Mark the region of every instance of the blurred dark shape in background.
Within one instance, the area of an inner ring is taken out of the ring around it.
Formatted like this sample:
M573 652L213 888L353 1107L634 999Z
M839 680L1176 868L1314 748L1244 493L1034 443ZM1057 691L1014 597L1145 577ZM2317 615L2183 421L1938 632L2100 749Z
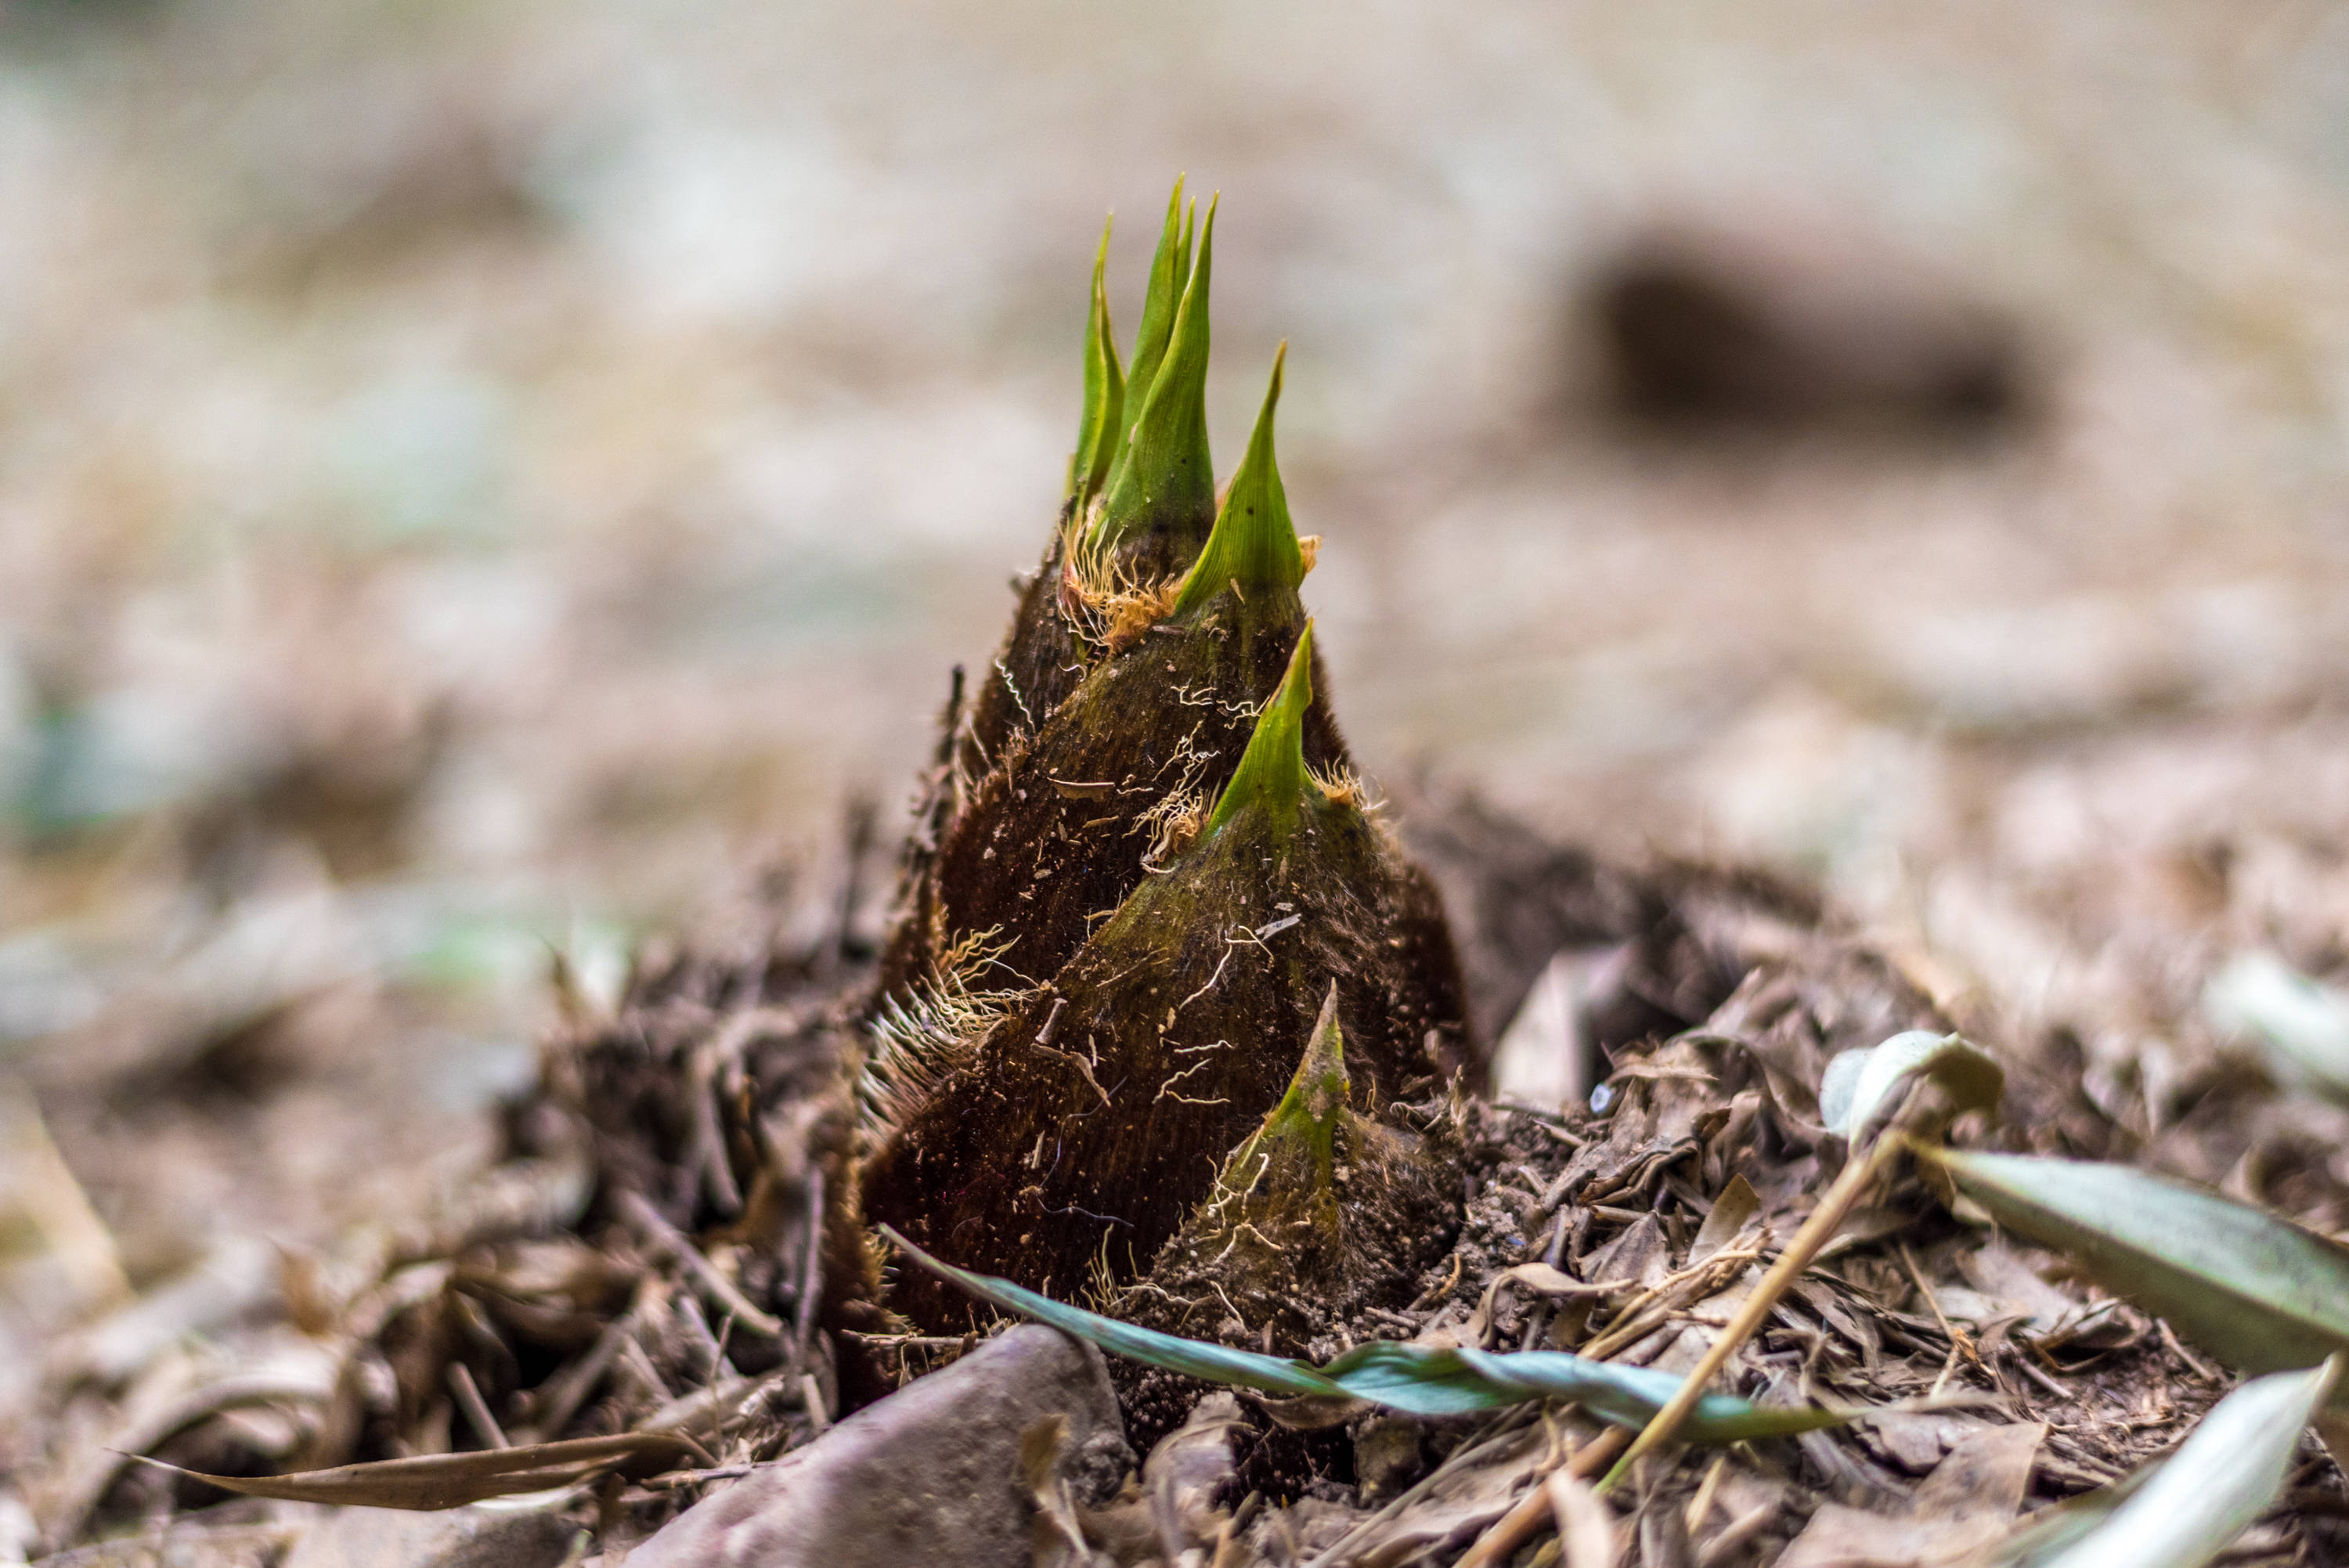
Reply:
M1681 222L1661 223L1638 234L1594 269L1580 292L1601 395L1612 410L1641 424L1684 432L1806 428L1932 440L1971 438L2010 431L2027 422L2033 406L2033 367L2016 323L1926 264L1887 245L1815 222Z

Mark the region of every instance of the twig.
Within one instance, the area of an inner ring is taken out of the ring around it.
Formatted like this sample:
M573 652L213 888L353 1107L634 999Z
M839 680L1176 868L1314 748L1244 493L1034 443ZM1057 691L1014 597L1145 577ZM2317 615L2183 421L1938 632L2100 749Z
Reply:
M620 1208L653 1246L671 1254L719 1307L730 1311L739 1321L770 1337L781 1340L785 1336L785 1325L754 1305L641 1194L625 1190L620 1195Z
M1726 1469L1727 1458L1725 1454L1716 1458L1707 1471L1684 1515L1685 1527L1692 1535L1702 1526L1712 1511L1718 1488Z
M667 1407L675 1402L675 1396L651 1359L641 1340L630 1334L621 1345L620 1360L653 1397L659 1406Z
M1979 1365L1981 1358L1970 1336L1951 1324L1930 1287L1907 1243L1903 1241L1898 1244L1899 1253L1915 1286L1954 1350L1962 1353L1966 1359Z
M1721 1533L1706 1545L1697 1559L1698 1568L1720 1568L1731 1561L1776 1517L1781 1504L1773 1500L1759 1503L1724 1527Z
M1454 1568L1492 1568L1509 1560L1535 1529L1555 1515L1551 1493L1546 1483L1550 1472L1547 1466L1537 1472L1537 1484L1458 1560ZM1608 1463L1630 1440L1624 1429L1611 1427L1568 1458L1560 1469L1577 1480L1586 1480Z
M1616 1556L1612 1516L1590 1487L1567 1469L1553 1471L1542 1486L1555 1520L1558 1552L1568 1568L1610 1568ZM1718 1460L1713 1475L1719 1475Z
M633 1313L606 1326L590 1350L568 1369L549 1382L554 1391L532 1426L543 1439L557 1439L580 1405L602 1379L629 1333Z
M729 1367L726 1358L726 1347L732 1330L734 1321L730 1314L722 1321L717 1339L713 1346L708 1392L709 1396L713 1444L722 1442L724 1436L724 1416L719 1408L719 1389Z
M830 1428L832 1420L821 1387L812 1373L802 1373L800 1381L803 1408L810 1419L813 1436L820 1436Z
M446 1377L458 1404L480 1438L493 1449L503 1449L512 1446L492 1415L469 1367L460 1360L451 1360L447 1367Z
M719 1066L708 1051L697 1052L691 1076L692 1154L685 1169L690 1172L692 1185L682 1194L688 1205L705 1189L719 1213L730 1219L741 1212L744 1198L733 1173L722 1128L718 1083Z
M1627 1452L1598 1485L1602 1494L1619 1481L1636 1461L1671 1439L1704 1393L1706 1385L1759 1328L1777 1302L1836 1233L1862 1195L1899 1150L1901 1140L1888 1129L1862 1159L1856 1154L1721 1336L1668 1403L1651 1418Z
M821 1165L810 1169L807 1189L807 1216L808 1236L802 1265L792 1333L792 1364L794 1368L805 1368L822 1285L821 1263L823 1228L824 1222L825 1180Z
M1430 1473L1312 1559L1306 1568L1335 1568L1360 1541L1433 1491L1452 1470L1515 1439L1534 1408L1529 1405L1504 1418L1504 1428L1483 1439L1466 1444L1448 1457Z

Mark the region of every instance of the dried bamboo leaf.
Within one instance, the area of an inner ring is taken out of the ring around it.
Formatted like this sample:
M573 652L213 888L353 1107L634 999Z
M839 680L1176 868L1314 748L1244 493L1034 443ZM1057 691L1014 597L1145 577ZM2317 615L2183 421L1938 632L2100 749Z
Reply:
M2251 1374L2303 1369L2349 1347L2349 1249L2271 1213L2177 1181L2124 1166L1919 1147L1916 1151L2007 1229L2066 1253L2106 1288L2156 1314L2231 1365Z
M1686 1265L1692 1268L1702 1264L1728 1245L1760 1211L1760 1199L1743 1173L1733 1176L1718 1196L1690 1246Z
M189 1470L142 1456L139 1460L238 1494L300 1502L425 1511L450 1509L485 1500L564 1487L608 1470L638 1476L656 1473L688 1458L712 1462L694 1443L674 1433L630 1433L501 1449L393 1460L274 1477L227 1477Z

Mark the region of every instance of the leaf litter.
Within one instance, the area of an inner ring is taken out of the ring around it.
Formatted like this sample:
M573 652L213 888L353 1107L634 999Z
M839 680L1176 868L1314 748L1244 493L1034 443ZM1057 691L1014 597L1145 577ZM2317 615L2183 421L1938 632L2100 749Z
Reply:
M372 1233L288 1272L289 1305L339 1348L332 1376L250 1398L291 1430L257 1447L228 1391L150 1420L140 1449L252 1494L413 1506L570 1485L581 1513L620 1541L812 1436L839 1411L843 1375L885 1387L955 1357L963 1341L891 1332L823 1297L840 1239L824 1235L824 1141L852 1088L828 1057L870 954L843 924L801 948L647 964L618 1013L551 1047L545 1088L510 1113L501 1178L400 1233ZM1523 1514L1521 1551L1540 1552L1569 1514L1588 1556L1595 1503L1628 1542L1685 1541L1692 1561L1942 1563L2010 1532L2020 1512L2110 1486L2177 1443L2251 1354L2074 1252L2016 1250L2064 1238L2008 1212L2003 1241L1904 1177L1856 1206L1713 1387L1769 1408L1893 1407L1881 1420L1646 1464L1626 1490L1588 1497L1605 1429L1571 1399L1477 1416L1487 1392L1373 1421L1359 1411L1300 1434L1261 1404L1228 1408L1224 1479L1186 1491L1196 1533L1233 1563L1444 1561ZM1671 1036L1611 1044L1602 1109L1475 1108L1470 1199L1456 1239L1403 1306L1360 1313L1322 1358L1409 1389L1437 1367L1474 1381L1525 1352L1601 1354L1620 1377L1686 1375L1851 1156L1835 1124L1854 1125L1828 1063L1890 1038L1912 1069L1950 1033L1941 1013L1894 967L1846 937L1789 916L1785 901L1688 868L1608 869L1691 929L1647 948L1674 968L1620 971L1627 994L1712 999ZM1071 1506L1055 1512L1094 1552L1137 1563L1159 1555L1158 1532L1125 1532ZM464 1367L498 1429L471 1431L450 1367ZM1951 1153L1941 1164L2009 1174L2016 1157ZM1982 1179L1956 1186L1995 1216L2009 1203ZM290 1472L274 1480L204 1461L215 1453ZM2030 1146L2030 1122L2011 1116L1989 1137ZM220 1496L183 1474L181 1507ZM1371 1489L1369 1454L1402 1450ZM1303 1377L1276 1393L1328 1396ZM1402 1342L1385 1364L1361 1345Z

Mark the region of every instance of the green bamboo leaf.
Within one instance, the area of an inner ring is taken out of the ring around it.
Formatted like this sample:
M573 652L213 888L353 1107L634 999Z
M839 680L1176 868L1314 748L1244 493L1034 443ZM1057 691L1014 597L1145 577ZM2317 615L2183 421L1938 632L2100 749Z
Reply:
M1001 1278L965 1271L931 1256L885 1223L880 1232L910 1260L991 1305L1058 1327L1120 1356L1208 1381L1292 1396L1342 1397L1344 1392L1304 1363L1177 1336L1112 1319L1038 1294Z
M999 1278L961 1270L930 1256L885 1224L881 1232L912 1261L991 1305L1053 1326L1122 1357L1204 1380L1290 1397L1361 1399L1412 1415L1433 1417L1470 1413L1538 1398L1572 1399L1604 1419L1635 1430L1643 1425L1679 1390L1681 1379L1664 1372L1594 1361L1563 1352L1487 1353L1392 1342L1363 1345L1319 1368L1297 1361L1181 1337L1133 1326L1056 1301ZM1695 1442L1725 1443L1800 1432L1847 1422L1863 1412L1815 1408L1764 1408L1733 1397L1714 1395L1702 1400L1682 1431Z
M2205 1013L2221 1032L2256 1038L2265 1049L2279 1078L2338 1099L2349 1099L2349 997L2297 972L2271 953L2253 952L2236 955L2209 982L2202 995Z
M1237 767L1210 814L1199 840L1202 844L1245 808L1257 806L1273 813L1294 818L1311 782L1303 754L1303 718L1311 699L1312 622L1309 620L1300 634L1280 684L1261 710Z
M1360 1346L1321 1367L1321 1374L1350 1396L1424 1416L1457 1414L1547 1398L1572 1400L1600 1418L1636 1431L1677 1393L1682 1379L1669 1373L1585 1358L1564 1351L1537 1351L1495 1354L1466 1348L1447 1349L1404 1343L1378 1342ZM1853 1418L1855 1412L1819 1408L1766 1408L1731 1396L1709 1395L1701 1399L1681 1430L1692 1441L1716 1444L1791 1434L1842 1424Z
M1843 1052L1827 1063L1818 1094L1823 1124L1857 1147L1901 1108L1909 1085L1920 1075L1941 1089L1947 1112L1995 1108L2003 1088L2003 1071L1988 1055L1958 1035L1920 1030L1893 1035L1873 1048Z
M1197 253L1174 319L1165 356L1146 383L1139 349L1125 402L1130 436L1091 537L1095 547L1114 545L1133 534L1157 528L1189 536L1180 559L1186 563L1202 543L1216 514L1215 485L1206 418L1205 391L1210 348L1209 305L1216 202L1212 199L1198 237Z
M1293 601L1305 574L1303 555L1286 503L1274 449L1274 415L1281 392L1287 344L1278 351L1268 390L1244 459L1231 481L1206 546L1182 585L1169 614L1175 617L1191 614L1229 589L1254 605L1266 597Z
M2349 1348L2349 1249L2268 1212L2174 1181L2123 1166L1918 1147L1919 1158L1948 1173L1957 1188L2010 1231L2064 1253L2106 1288L2161 1317L2231 1365L2253 1374L2305 1368Z
M1105 221L1092 276L1083 365L1083 401L1077 445L1071 459L1070 487L1080 512L1105 481L1122 418L1125 384L1112 334L1105 288L1105 265L1112 224Z
M2173 1454L2117 1484L2036 1520L2005 1544L1993 1560L2002 1568L2202 1568L2265 1511L2279 1494L2305 1429L2334 1387L2342 1364L2338 1356L2310 1370L2275 1374L2244 1384L2212 1408Z

